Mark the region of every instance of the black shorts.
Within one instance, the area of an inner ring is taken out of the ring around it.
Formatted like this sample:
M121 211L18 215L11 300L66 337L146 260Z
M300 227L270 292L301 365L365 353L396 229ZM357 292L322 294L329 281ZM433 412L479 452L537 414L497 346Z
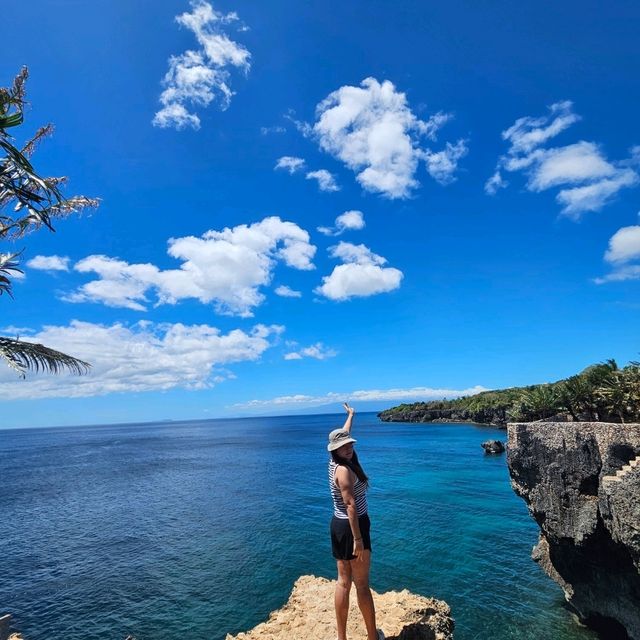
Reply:
M352 554L353 549L354 539L348 519L341 519L333 516L331 522L330 527L333 557L340 560L353 560L357 557ZM362 536L364 549L371 550L370 527L370 521L368 513L358 517L361 536Z

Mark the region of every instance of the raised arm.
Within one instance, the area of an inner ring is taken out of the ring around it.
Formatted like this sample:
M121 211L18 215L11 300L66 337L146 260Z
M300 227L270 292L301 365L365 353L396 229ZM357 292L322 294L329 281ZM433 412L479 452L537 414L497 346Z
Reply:
M351 432L352 424L355 411L346 401L343 405L348 414L348 415L343 427L347 432Z

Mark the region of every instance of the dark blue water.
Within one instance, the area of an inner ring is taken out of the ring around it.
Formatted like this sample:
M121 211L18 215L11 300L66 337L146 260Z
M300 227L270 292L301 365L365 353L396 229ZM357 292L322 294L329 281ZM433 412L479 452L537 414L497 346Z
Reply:
M120 640L132 633L139 640L218 640L256 625L287 600L294 580L303 573L334 577L328 532L331 506L326 477L325 437L344 417L308 416L217 421L0 431L0 612L14 613L14 624L30 640ZM379 591L404 589L446 600L454 612L457 640L591 640L594 636L577 626L562 606L562 592L529 558L538 532L522 501L511 491L505 457L485 457L479 443L488 438L505 438L504 431L467 425L380 424L373 414L356 415L357 449L372 484L369 498L373 543L372 586Z

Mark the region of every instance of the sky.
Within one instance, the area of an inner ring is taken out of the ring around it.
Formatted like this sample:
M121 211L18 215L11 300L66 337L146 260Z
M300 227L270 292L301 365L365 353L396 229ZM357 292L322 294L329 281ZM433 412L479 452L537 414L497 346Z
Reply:
M100 0L37 0L4 8L0 86L8 86L23 64L29 68L27 121L15 134L21 143L41 125L52 121L56 133L40 145L32 161L41 174L70 177L64 192L101 198L100 208L58 222L55 233L40 231L1 251L20 251L24 275L14 281L14 299L3 296L1 334L39 342L91 362L88 376L28 374L24 381L8 368L0 369L0 428L206 418L334 411L347 399L359 410L378 410L398 404L560 379L610 357L622 364L640 358L640 132L637 125L640 9L636 2L430 2L299 2Z

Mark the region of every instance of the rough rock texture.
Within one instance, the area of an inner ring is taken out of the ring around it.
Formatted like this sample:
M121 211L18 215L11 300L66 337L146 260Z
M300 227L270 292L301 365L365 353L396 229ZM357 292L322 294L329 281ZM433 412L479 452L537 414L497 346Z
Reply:
M0 640L22 640L22 636L16 633L10 633L11 617L10 613L0 616Z
M335 640L336 635L334 605L333 601L335 582L315 576L302 576L295 583L289 601L280 609L272 612L268 620L249 631L235 636L227 635L225 640ZM452 640L454 623L450 615L450 608L445 602L412 594L404 589L400 592L373 593L377 617L377 626L383 630L388 640ZM356 601L355 588L352 588L347 632L350 638L366 638L366 632Z
M599 631L604 638L629 638L640 640L640 458L640 425L579 422L567 423L509 423L507 457L513 488L526 502L541 530L539 542L531 555L563 589L567 600L583 623Z
M497 440L489 440L482 443L481 445L484 450L486 454L502 454L505 450L505 446L501 441Z

